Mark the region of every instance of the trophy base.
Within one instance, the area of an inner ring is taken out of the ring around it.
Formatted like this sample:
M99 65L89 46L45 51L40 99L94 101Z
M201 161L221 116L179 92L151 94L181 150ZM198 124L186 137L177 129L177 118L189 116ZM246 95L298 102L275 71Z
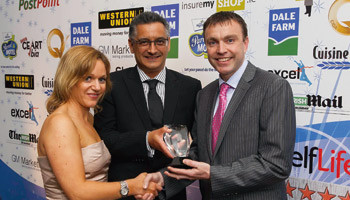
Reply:
M193 168L192 167L185 165L183 162L184 159L189 159L189 157L174 157L174 158L170 164L168 165L175 168L189 169Z

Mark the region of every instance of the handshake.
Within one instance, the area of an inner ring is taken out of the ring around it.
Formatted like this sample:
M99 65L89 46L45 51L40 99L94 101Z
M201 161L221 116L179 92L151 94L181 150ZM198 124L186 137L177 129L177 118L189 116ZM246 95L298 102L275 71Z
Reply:
M135 198L141 200L149 200L154 199L157 195L158 197L158 192L162 190L162 188L164 185L164 181L162 176L160 172L155 172L157 173L149 173L151 174L143 173L139 174L136 178L127 180L128 186L129 184L129 191L130 195L134 195Z

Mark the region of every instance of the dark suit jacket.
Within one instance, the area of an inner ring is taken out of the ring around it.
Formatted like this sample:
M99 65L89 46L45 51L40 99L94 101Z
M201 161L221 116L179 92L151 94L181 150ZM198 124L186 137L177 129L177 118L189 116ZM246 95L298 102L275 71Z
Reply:
M147 131L152 131L152 127L148 111L142 84L136 67L132 67L121 71L111 73L112 91L105 96L101 104L103 110L95 115L94 126L101 137L104 141L112 156L112 160L110 166L108 176L110 181L119 181L135 177L142 172L154 172L166 166L171 160L167 158L160 152L156 151L154 158L148 158L146 143L146 135ZM163 118L164 124L180 124L187 125L190 131L193 125L194 117L195 101L197 93L201 88L201 84L199 80L181 74L172 70L166 69L165 97L164 104L164 113Z
M215 151L213 156L211 149L211 127L215 103L219 90L218 80L211 83L198 93L195 125L192 131L194 141L191 147L191 158L211 164L210 180L200 182L200 187L203 199L233 199L256 200L281 200L286 199L286 188L284 180L288 178L291 170L295 139L296 129L295 113L292 90L288 82L278 76L260 69L249 63L228 105L223 118Z

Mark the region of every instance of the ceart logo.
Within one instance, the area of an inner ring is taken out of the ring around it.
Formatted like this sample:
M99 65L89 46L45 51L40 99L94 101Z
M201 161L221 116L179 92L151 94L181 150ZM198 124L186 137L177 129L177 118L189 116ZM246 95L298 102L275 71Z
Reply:
M328 16L328 19L334 30L341 34L346 35L350 35L350 21L348 13L349 11L350 5L349 7L350 0L335 0L331 7L330 8Z
M68 38L69 36L65 37L67 38L65 40L63 34L59 29L52 29L48 35L47 42L48 49L50 54L55 58L61 58L63 54L65 47L65 42ZM51 44L53 36L58 36L60 40L60 46L59 48L55 47L52 48Z

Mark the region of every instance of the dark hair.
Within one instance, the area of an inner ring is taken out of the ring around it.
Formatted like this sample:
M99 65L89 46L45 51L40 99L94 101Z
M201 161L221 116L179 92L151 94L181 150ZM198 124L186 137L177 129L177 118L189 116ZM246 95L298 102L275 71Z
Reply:
M138 15L134 18L130 24L129 31L129 38L132 39L136 36L136 26L142 24L148 24L152 23L159 22L163 24L166 30L166 33L169 38L170 34L170 28L168 23L163 17L156 13L147 11L149 12L144 12Z
M203 37L205 37L205 30L210 26L221 24L230 23L230 21L234 21L240 24L241 28L242 28L243 40L248 36L247 26L244 20L241 16L237 14L232 11L223 11L215 13L208 18L205 22L203 28Z

